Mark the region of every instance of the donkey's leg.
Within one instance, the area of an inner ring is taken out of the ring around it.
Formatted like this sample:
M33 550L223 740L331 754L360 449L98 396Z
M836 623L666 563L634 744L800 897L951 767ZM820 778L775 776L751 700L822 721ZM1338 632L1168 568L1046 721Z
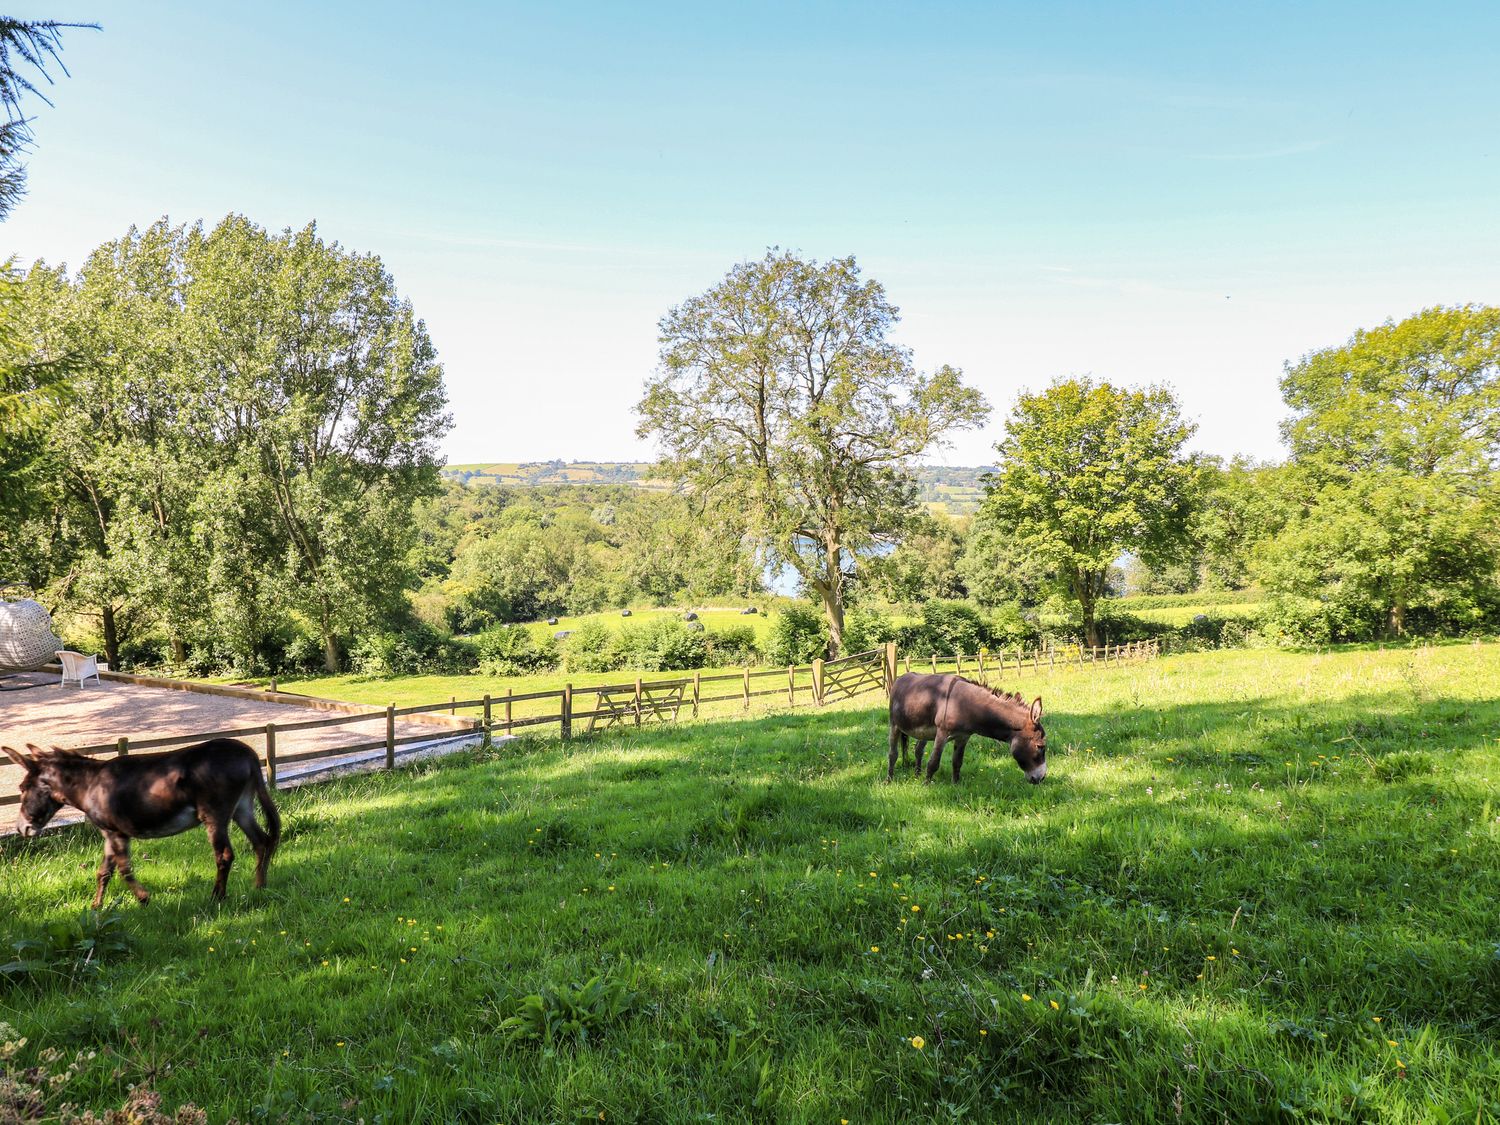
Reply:
M943 750L947 739L947 732L939 727L936 733L932 751L926 768L925 781L929 784L940 764Z
M130 855L130 839L115 832L110 848L115 866L120 875L139 902L144 905L149 901L149 894L136 879L133 873Z
M270 837L255 819L253 797L248 791L235 806L233 818L249 840L257 859L254 881L254 885L259 888L266 886L266 874L271 852Z
M928 741L918 738L914 752L915 775L920 777L922 773L926 745Z
M226 897L227 881L234 857L226 821L214 812L206 812L200 809L214 854L217 868L217 875L212 894L213 899L221 900Z
M103 856L97 872L97 882L96 893L92 901L92 908L97 911L101 908L107 885L114 872L114 862L110 835L105 834Z
M889 746L887 779L888 783L893 780L898 753L898 744L904 745L905 736L900 732L893 722L889 729Z
M958 784L966 746L970 736L966 733L955 737L952 762L952 775L954 784Z
M904 768L910 761L909 744L909 736L904 732L900 733L901 764Z

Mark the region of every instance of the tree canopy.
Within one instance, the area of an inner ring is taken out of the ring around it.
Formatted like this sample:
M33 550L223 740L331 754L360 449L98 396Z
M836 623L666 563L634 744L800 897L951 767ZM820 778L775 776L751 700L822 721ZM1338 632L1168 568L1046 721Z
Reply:
M660 367L638 406L640 434L659 442L668 474L695 499L705 516L733 512L774 563L790 565L825 608L832 652L842 648L846 591L860 555L899 537L916 510L910 468L954 430L981 424L989 407L952 366L919 374L909 350L888 339L899 313L877 281L863 279L853 257L819 263L773 249L760 260L737 264L718 284L670 311L660 323Z
M1060 380L1039 394L1022 394L1006 424L1005 437L997 446L1000 462L975 527L1001 542L1009 541L1011 553L1026 566L1039 563L1078 605L1086 644L1098 645L1097 607L1107 592L1109 569L1125 551L1149 556L1166 556L1184 545L1199 469L1183 448L1196 427L1183 419L1175 397L1165 388L1129 390L1084 378Z

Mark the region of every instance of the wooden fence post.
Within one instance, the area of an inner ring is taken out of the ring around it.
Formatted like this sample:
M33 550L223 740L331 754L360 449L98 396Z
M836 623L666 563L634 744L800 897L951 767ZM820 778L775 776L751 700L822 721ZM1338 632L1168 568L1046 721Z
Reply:
M1049 645L1047 650L1049 658L1049 669L1054 669L1056 665L1056 657L1055 648Z
M571 738L572 732L572 684L565 684L562 690L560 725L560 737L565 740Z
M122 736L117 739L116 746L118 756L123 757L129 755L129 741L127 737Z
M982 647L977 654L978 667L981 678L985 676L985 660L986 650Z
M961 652L956 652L955 655L956 669L956 673L961 674L963 670L962 660L962 656Z
M750 706L750 680L751 676L749 666L743 669L743 706L746 711Z
M931 671L936 674L937 671L937 662L936 653L931 653Z
M385 768L389 770L393 769L395 764L395 704L389 704L386 710L386 731Z
M268 723L265 728L266 734L266 755L268 788L275 789L277 782L276 730L274 723Z
M893 689L894 682L897 677L898 660L895 642L888 642L885 646L884 661L885 686L888 696Z
M695 670L693 674L692 689L692 714L694 718L698 718L701 693L701 670Z
M912 673L911 655L907 654L904 659L905 661L905 668L907 673Z
M795 666L788 666L787 670L788 674L788 696L789 706L795 707Z
M504 711L505 717L506 733L509 734L511 730L512 718L512 699L513 689L508 687L506 690L506 695Z
M822 706L824 694L824 661L820 657L812 662L813 697L815 705Z
M272 676L269 682L268 692L275 695L278 691L278 683L276 677Z
M634 694L633 701L635 725L639 727L642 722L642 681L640 677L636 677L634 684Z
M489 735L492 724L492 702L490 694L486 693L483 697L483 727L486 734Z

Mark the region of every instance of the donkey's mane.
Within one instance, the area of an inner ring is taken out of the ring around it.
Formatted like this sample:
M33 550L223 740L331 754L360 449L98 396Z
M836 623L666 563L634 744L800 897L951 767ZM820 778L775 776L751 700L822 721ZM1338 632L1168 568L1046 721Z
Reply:
M988 692L997 699L1026 707L1026 702L1018 692L1007 692L1000 688L960 675L955 677L964 682L980 688Z

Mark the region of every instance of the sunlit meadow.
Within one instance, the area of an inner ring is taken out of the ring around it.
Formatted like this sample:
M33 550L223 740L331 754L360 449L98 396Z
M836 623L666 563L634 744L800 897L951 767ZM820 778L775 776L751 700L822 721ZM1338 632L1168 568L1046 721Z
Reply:
M152 1084L168 1107L192 1100L215 1121L885 1121L907 1119L1142 1121L1493 1121L1500 1095L1500 645L1307 653L1230 652L1165 658L1152 664L1034 675L1006 684L1046 698L1051 774L1032 788L1002 751L970 752L962 784L883 783L885 716L874 695L848 708L624 731L561 744L543 740L282 794L286 831L266 892L253 892L242 850L225 907L209 905L212 861L199 833L137 845L136 872L156 897L146 909L117 899L126 951L57 953L49 967L0 979L0 1012L19 1062L92 1050L48 1097L48 1105L119 1106L133 1084ZM0 847L6 941L43 940L50 923L74 927L92 889L98 835L76 830Z

